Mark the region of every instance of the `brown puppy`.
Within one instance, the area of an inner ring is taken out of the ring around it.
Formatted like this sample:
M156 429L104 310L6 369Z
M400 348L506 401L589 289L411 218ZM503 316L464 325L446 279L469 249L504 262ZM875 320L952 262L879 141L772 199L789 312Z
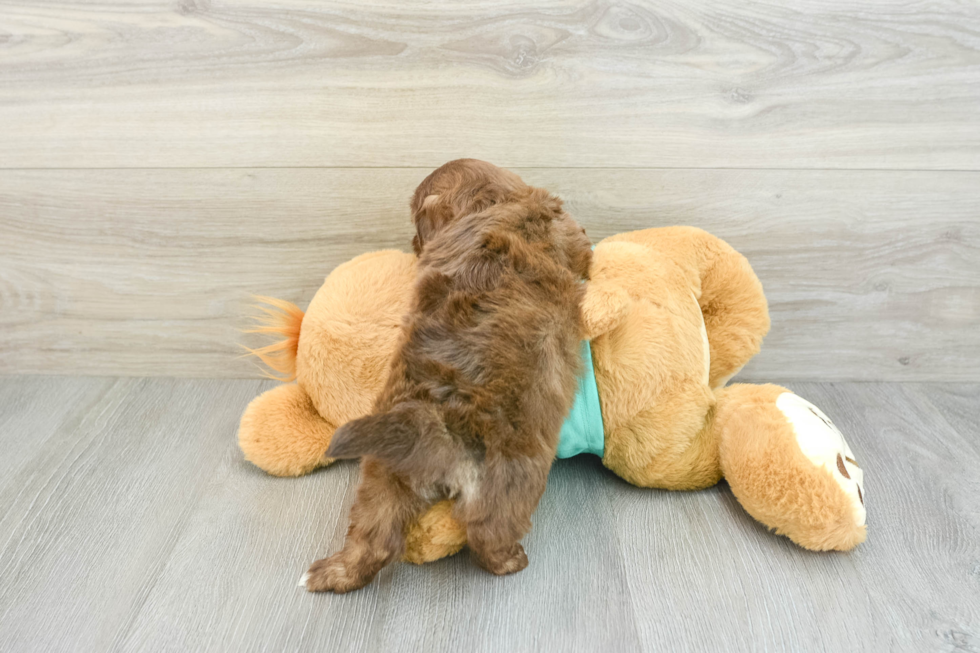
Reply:
M326 455L335 458L362 457L361 480L344 549L312 565L305 580L308 590L345 592L365 586L382 567L403 554L405 527L435 501L455 497L454 516L467 527L468 543L477 563L495 574L514 573L528 565L520 540L531 527L530 518L544 490L562 423L572 404L580 365L581 301L591 259L591 243L576 222L562 210L561 201L541 189L529 187L514 174L478 160L458 160L437 169L418 188L411 203L417 234L413 245L420 254L413 307L406 317L402 340L374 414L348 423L336 431Z

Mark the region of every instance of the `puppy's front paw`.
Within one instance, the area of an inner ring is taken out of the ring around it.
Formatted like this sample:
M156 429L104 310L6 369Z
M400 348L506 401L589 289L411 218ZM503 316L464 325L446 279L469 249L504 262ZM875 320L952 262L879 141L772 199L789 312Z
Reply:
M304 577L306 590L313 592L332 592L340 594L362 588L370 582L372 576L359 573L346 563L341 552L328 558L316 560Z
M506 575L518 572L527 567L528 563L528 559L522 545L518 543L510 548L487 552L477 556L478 563L486 570L496 575Z

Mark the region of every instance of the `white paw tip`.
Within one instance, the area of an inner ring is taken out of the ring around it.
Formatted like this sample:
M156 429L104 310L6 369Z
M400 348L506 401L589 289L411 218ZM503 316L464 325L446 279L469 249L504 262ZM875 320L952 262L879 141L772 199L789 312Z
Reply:
M840 431L820 409L804 399L790 392L784 392L777 398L776 405L791 425L802 453L816 466L827 470L849 498L853 506L857 526L863 526L866 522L866 510L864 502L864 472L855 462L853 454Z
M310 576L309 572L305 572L297 584L298 587L301 587L306 588L308 579L310 578Z

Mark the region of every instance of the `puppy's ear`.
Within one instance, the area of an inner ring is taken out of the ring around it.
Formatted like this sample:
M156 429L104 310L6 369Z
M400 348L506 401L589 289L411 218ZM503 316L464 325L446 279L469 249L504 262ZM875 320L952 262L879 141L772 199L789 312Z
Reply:
M447 209L440 201L440 195L427 195L413 215L413 222L416 228L416 234L413 238L412 244L416 255L420 255L425 243L433 237L438 229L448 220L444 214Z
M589 280L593 255L592 244L590 240L586 234L585 230L575 225L567 247L570 266L573 272L582 279Z

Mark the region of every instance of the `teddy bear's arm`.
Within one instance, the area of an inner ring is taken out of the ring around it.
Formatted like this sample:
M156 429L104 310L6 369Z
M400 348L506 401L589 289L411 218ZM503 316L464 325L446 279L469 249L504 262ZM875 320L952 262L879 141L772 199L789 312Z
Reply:
M586 339L591 340L606 333L614 328L629 313L630 299L627 293L620 287L602 280L593 278L588 284L585 296L581 307Z

